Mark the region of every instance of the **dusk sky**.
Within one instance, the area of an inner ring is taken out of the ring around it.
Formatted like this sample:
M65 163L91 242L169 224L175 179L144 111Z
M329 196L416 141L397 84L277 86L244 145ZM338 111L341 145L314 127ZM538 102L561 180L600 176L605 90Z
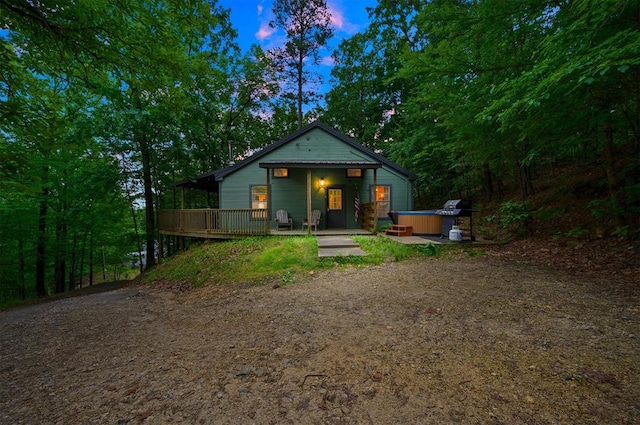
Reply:
M238 42L245 52L251 44L258 44L265 50L283 45L286 36L282 30L270 28L267 24L273 19L272 6L272 0L219 0L219 4L224 8L231 10L231 18L233 26L238 32ZM366 28L369 21L366 7L373 7L377 4L377 0L329 0L327 3L332 16L335 34L334 38L330 42L327 49L322 51L323 64L316 70L322 74L325 81L325 87L320 91L326 91L326 86L332 64L331 59L331 53L339 44L342 39L350 37Z

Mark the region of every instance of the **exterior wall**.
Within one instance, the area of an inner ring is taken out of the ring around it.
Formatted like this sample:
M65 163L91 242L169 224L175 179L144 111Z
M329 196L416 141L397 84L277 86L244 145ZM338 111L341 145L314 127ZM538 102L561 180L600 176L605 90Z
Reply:
M412 184L406 177L385 166L377 171L377 185L391 186L391 201L390 210L413 210L413 189ZM361 193L361 200L365 199L369 202L374 202L374 189L373 172L367 175L365 192L364 197ZM387 224L392 220L387 216L382 217L378 217L379 225Z
M314 129L296 139L292 140L259 159L239 169L225 178L220 186L220 209L251 208L250 186L255 185L262 185L266 184L268 170L259 167L259 163L265 161L290 161L295 160L334 161L369 161L373 159L320 129ZM326 187L342 186L347 228L360 228L361 222L354 219L354 200L357 191L361 203L371 202L374 173L373 169L363 170L363 178L347 178L345 169L311 169L312 209L319 209L322 213L321 228L326 228L327 197L327 189L319 186L319 178L324 176ZM294 221L294 228L298 229L302 227L302 221L307 215L307 169L289 169L289 178L271 178L271 203L268 214L272 219L272 225L276 210L286 209ZM377 179L378 185L391 185L391 209L402 210L412 210L412 185L405 177L385 166L377 170ZM388 217L381 217L382 222Z

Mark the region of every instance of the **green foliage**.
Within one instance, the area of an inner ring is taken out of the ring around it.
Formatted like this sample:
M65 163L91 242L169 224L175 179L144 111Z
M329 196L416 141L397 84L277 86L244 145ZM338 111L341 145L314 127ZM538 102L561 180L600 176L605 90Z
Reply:
M508 201L501 204L499 209L500 219L500 223L502 227L507 228L511 227L514 225L523 225L531 215L531 204L527 202Z
M630 238L637 239L640 235L640 229L633 228L631 225L624 225L626 226L617 227L617 228L613 230L612 235L615 236L626 238Z
M368 258L361 256L348 255L342 256L320 258L318 261L319 269L328 269L337 266L363 266L371 263L371 259L366 259Z
M620 216L624 214L624 207L617 202L613 202L609 199L594 199L587 204L587 207L593 216L599 219L602 219L616 215Z
M290 284L294 282L295 280L295 272L292 270L287 270L282 274L281 279L281 283L284 285Z
M416 185L417 204L428 207L441 204L444 199L479 195L480 189L488 201L501 198L506 190L519 187L523 200L535 193L534 177L561 164L574 164L586 159L595 160L606 169L609 198L623 207L614 211L617 219L636 223L640 212L632 212L639 205L636 185L639 166L640 145L637 128L639 101L640 40L638 25L640 3L619 0L564 2L548 0L488 0L484 1L382 1L371 11L372 23L366 31L344 41L335 53L334 86L328 95L326 117L346 133L354 135L418 174ZM624 173L625 168L633 168L633 174Z
M487 253L486 252L483 248L471 248L469 249L465 249L465 254L466 252L467 257L472 258L476 257L483 256Z
M521 202L509 201L500 204L497 214L485 217L485 226L493 226L498 237L502 239L507 239L511 237L525 237L529 232L529 222L533 216L531 208L531 203L527 201Z
M571 238L579 238L590 233L591 232L587 229L582 228L578 227L579 228L573 228L566 232L566 236L570 237Z
M535 211L533 214L535 218L544 221L548 221L556 219L567 213L566 210L567 209L554 207L555 208L541 208Z
M265 56L258 48L239 56L227 11L208 1L175 2L171 1L131 2L125 6L106 0L83 2L62 0L53 4L20 2L0 8L0 81L0 292L0 296L29 297L35 287L40 295L72 289L103 261L117 270L129 252L137 252L146 241L148 264L153 264L156 233L155 208L162 206L176 207L176 192L169 189L171 183L227 165L227 141L233 139L237 155L264 145L281 133L261 117L278 87L264 63Z
M428 244L418 246L419 251L425 255L425 256L432 257L436 257L440 254L440 250L438 245L431 243L426 243Z

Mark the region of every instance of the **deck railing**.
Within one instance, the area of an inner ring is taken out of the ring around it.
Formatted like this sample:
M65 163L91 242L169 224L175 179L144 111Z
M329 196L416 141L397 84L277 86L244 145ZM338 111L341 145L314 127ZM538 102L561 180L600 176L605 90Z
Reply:
M245 209L180 209L176 210L159 210L158 221L159 232L162 234L210 238L255 235L266 235L270 233L270 224L267 210Z
M363 203L361 206L362 215L361 226L362 228L371 232L372 233L376 233L377 223L377 210L375 201L370 203Z

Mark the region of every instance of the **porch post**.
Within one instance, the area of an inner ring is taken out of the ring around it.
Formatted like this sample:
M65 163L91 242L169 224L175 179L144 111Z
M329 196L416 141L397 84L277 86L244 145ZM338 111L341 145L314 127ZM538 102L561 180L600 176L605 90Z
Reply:
M267 205L265 223L265 232L267 235L270 234L270 222L271 218L270 213L272 209L271 200L270 177L270 169L266 167L266 187L267 201Z
M307 224L308 222L307 230L308 234L311 234L311 199L312 182L311 179L311 169L307 169Z
M185 189L183 185L181 188L181 209L185 209Z
M378 219L377 213L378 211L377 206L378 208L377 191L377 170L378 169L374 168L374 199L374 229L373 233L375 234L377 233Z

